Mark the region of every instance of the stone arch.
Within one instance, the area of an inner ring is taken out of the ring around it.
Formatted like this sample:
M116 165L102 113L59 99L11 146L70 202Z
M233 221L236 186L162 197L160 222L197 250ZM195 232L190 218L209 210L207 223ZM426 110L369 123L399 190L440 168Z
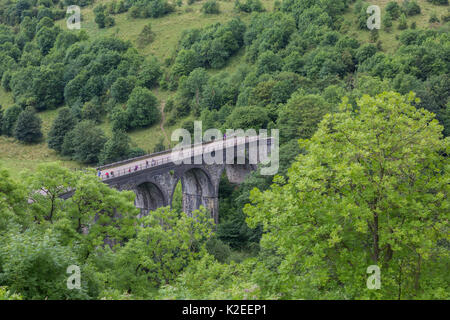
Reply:
M208 172L198 167L187 169L181 176L181 181L183 196L183 211L189 214L200 207L202 205L211 212L211 214L215 221L218 222L218 199L215 185L214 185L213 181Z
M252 171L257 170L257 164L251 164L247 155L246 154L245 158L240 158L236 155L232 164L225 164L224 170L228 179L230 183L237 184L241 184L245 179L248 174Z
M147 215L151 211L153 211L160 207L168 205L167 204L166 198L161 190L161 188L154 183L150 182L143 182L135 187L134 191L136 195L135 206L141 210L140 217Z

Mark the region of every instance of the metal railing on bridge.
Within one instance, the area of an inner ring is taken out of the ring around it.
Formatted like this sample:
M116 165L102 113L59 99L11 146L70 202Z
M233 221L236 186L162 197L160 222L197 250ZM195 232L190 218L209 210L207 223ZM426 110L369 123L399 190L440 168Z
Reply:
M165 151L119 162L110 164L97 168L98 172L98 177L102 180L112 179L117 177L130 174L147 169L169 163L173 162L172 154L173 148ZM224 139L189 146L191 152L186 153L186 148L182 151L174 151L177 152L181 152L185 159L211 152L218 149L217 146L222 145L222 149L224 149L238 145L255 141L260 139L260 136L256 135L257 136L237 136L227 137ZM261 139L271 139L271 137L265 137ZM162 156L167 153L169 155Z

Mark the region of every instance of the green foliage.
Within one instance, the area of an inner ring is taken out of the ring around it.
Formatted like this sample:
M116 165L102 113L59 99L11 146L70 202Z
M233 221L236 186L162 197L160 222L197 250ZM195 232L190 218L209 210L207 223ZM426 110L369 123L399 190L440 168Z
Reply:
M229 246L221 241L220 239L215 238L211 238L206 244L206 250L207 250L209 254L213 255L218 261L222 263L227 262L231 254L231 250Z
M141 67L141 69L138 74L138 84L149 89L153 88L158 84L162 74L161 66L157 58L153 56L149 56L144 62Z
M95 126L95 123L89 120L84 120L76 125L73 130L65 135L62 147L62 154L69 156L73 159L85 163L98 163L99 157L106 141L103 131L99 128Z
M235 299L240 300L257 299L260 295L260 287L249 279L254 263L236 264L237 263L226 264L218 263L212 255L207 254L199 260L191 264L186 270L177 280L174 284L164 286L160 292L159 299Z
M112 137L106 142L99 161L102 165L115 162L126 159L130 154L131 148L130 150L130 145L131 139L123 132L118 130L114 131Z
M22 294L24 299L63 299L88 298L84 290L69 290L66 285L66 270L68 266L76 262L74 255L69 248L61 246L58 242L56 237L39 233L38 231L31 229L24 233L16 233L4 235L1 241L7 241L8 246L0 246L0 259L2 262L2 281L9 284L8 286L12 292Z
M7 287L0 287L0 300L22 300L22 296L19 294L15 293L11 294Z
M407 23L406 16L403 12L400 17L399 24L398 23L398 28L399 30L403 30L407 28Z
M267 126L269 119L267 112L264 108L255 106L248 106L246 107L236 107L232 112L227 118L223 126L225 128L242 129L246 130L251 128L257 130L264 128L267 128Z
M394 1L389 1L385 8L387 14L389 14L393 20L397 20L400 15L401 11L401 9L398 3Z
M371 97L366 95L359 100L357 108L342 102L339 113L325 116L314 136L309 140L299 140L308 153L299 156L289 171L287 182L279 176L269 192L252 191L253 206L245 206L250 226L262 222L265 232L260 244L263 248L276 250L283 258L277 269L281 282L273 279L272 284L284 298L341 298L354 299L360 298L399 299L422 298L439 296L445 298L445 274L440 272L448 262L448 251L440 243L449 239L446 233L449 202L447 197L448 161L441 153L448 148L448 139L442 140L442 128L429 112L413 107L414 95L404 96L390 92ZM381 268L382 284L380 291L366 289L366 267L376 264Z
M100 123L104 115L104 111L105 111L101 102L98 98L97 96L91 100L85 103L81 111L82 119L86 120L90 120L96 123Z
M38 46L42 54L44 55L48 54L50 50L53 46L58 34L61 30L57 27L53 27L51 28L46 26L42 26L36 34L36 38Z
M118 289L142 296L147 296L149 287L158 287L169 283L193 261L203 256L205 243L211 236L213 223L206 210L194 211L192 218L183 213L179 214L166 208L160 208L141 219L142 226L138 228L138 236L134 239L130 240L118 254L116 265L117 272L113 275Z
M55 119L48 135L48 144L49 148L53 149L61 153L61 150L65 135L69 132L75 127L76 121L69 107L64 107L59 110L58 115Z
M429 22L432 23L437 23L435 22L439 23L440 21L438 17L437 16L436 12L434 12L430 15Z
M392 17L388 12L387 14L383 15L382 22L383 27L388 31L390 31L393 24Z
M137 42L140 47L144 47L152 42L153 42L154 38L155 38L155 34L152 30L151 24L150 23L146 25L145 25L142 30L140 34L138 36Z
M127 117L129 121L129 128L136 128L143 127L157 123L160 120L161 114L158 108L158 103L157 99L150 90L142 87L135 87L131 93L126 105L126 111Z
M173 68L174 75L187 75L196 68L202 66L206 68L220 68L224 66L226 62L243 44L243 35L245 31L245 25L239 18L235 18L226 24L218 24L211 25L202 29L193 29L184 31L181 38L180 43L181 49L177 55Z
M14 131L17 120L22 111L23 111L21 107L17 105L13 105L4 112L2 124L2 134L9 136L13 136L14 135Z
M253 12L261 12L265 11L265 9L260 0L246 0L242 3L238 0L235 1L234 9L239 12L244 12L248 13Z
M100 4L94 8L95 21L100 29L101 28L102 28L114 26L115 22L114 18L108 15L107 9L107 5Z
M412 0L404 0L403 4L402 5L402 9L405 14L409 16L417 15L421 13L421 9L419 5L416 1Z
M113 84L111 87L110 93L112 98L113 98L118 102L123 103L127 101L136 84L136 78L134 77L119 77Z
M325 114L331 111L329 104L319 95L305 95L300 91L293 94L289 101L283 106L279 110L277 126L280 131L280 136L281 142L286 142L292 139L307 138L311 137L316 130L318 124L322 119Z
M203 4L202 8L202 12L203 12L206 14L219 14L220 12L220 8L219 3L215 0L208 0Z
M33 107L28 107L21 112L17 120L14 130L14 137L18 140L25 143L34 143L38 142L42 139L43 135L41 131L42 120L40 118L36 113Z

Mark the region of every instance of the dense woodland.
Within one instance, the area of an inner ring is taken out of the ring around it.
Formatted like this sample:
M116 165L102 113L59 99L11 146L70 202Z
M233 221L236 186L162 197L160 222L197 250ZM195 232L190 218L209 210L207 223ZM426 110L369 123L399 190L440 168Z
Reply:
M134 193L114 190L99 181L93 169L74 171L58 163L46 162L14 179L8 169L0 168L0 299L449 299L449 212L450 56L449 11L448 0L411 1L390 1L382 11L382 30L367 30L367 7L372 3L359 0L277 0L270 11L258 0L237 0L234 5L235 16L228 20L183 31L172 53L163 59L139 51L156 37L149 22L135 42L114 37L91 38L84 30L63 29L58 21L65 18L67 5L92 7L98 29L113 28L117 15L126 15L130 19L162 19L197 1L129 0L93 2L89 0L0 0L0 75L2 90L13 97L13 104L0 106L0 133L27 146L45 144L63 158L91 167L145 154L146 150L131 142L130 133L160 124L164 111L167 123L193 131L193 119L203 120L203 128L280 129L280 170L276 176L263 176L254 171L241 186L232 185L224 176L220 188L220 222L216 227L203 207L190 217L181 210L181 189L177 190L172 208L161 208L140 219L134 204ZM81 267L82 290L69 290L66 286L68 265ZM380 266L382 283L380 291L366 288L367 266ZM409 19L422 14L424 4L434 10L429 19L430 28L419 28ZM222 2L211 0L201 2L201 15L220 15ZM58 109L48 134L44 135L40 113ZM379 33L396 33L397 49L387 52ZM353 36L348 26L369 34L367 43ZM155 90L168 93L163 112ZM72 198L63 201L60 197L69 188L76 190ZM230 61L240 55L239 64L227 69ZM171 147L161 141L152 152ZM103 129L110 125L111 135Z

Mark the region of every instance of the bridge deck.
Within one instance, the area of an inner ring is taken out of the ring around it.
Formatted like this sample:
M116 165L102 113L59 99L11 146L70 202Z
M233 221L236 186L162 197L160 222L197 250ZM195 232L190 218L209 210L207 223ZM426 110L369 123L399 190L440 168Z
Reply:
M116 177L133 173L137 171L143 170L158 166L178 160L190 158L193 156L210 153L215 150L220 150L255 141L261 138L258 136L244 136L242 137L235 136L191 146L189 151L189 147L185 148L182 153L182 157L178 156L175 160L174 155L174 150L169 150L136 158L135 160L125 161L109 164L98 168L99 176L102 180L107 180ZM264 137L264 139L272 139L269 137Z

